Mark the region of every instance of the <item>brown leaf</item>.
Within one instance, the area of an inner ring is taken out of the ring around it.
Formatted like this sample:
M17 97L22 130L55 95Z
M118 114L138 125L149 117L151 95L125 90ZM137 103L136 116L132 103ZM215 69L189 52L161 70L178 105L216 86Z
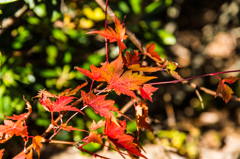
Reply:
M222 95L222 97L226 104L227 103L228 103L232 96L231 94L235 93L232 90L232 89L227 85L223 83L228 82L230 84L234 82L240 78L233 77L229 77L227 78L226 78L222 80L219 81L218 88L217 87L215 98L220 94Z
M138 128L144 129L145 128L151 131L152 131L152 130L148 123L148 108L146 103L144 102L146 101L142 101L142 102L138 104L135 108L136 116L136 120Z

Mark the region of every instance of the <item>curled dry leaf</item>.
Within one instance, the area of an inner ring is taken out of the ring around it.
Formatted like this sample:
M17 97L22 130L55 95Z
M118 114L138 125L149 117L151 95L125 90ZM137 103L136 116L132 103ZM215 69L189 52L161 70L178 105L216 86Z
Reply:
M231 98L232 95L230 95L234 93L230 87L228 85L224 84L226 82L230 84L235 82L235 81L239 79L240 78L232 77L230 75L230 77L223 79L219 81L218 88L217 87L215 98L220 94L221 94L223 99L226 102L224 103L228 103Z
M135 108L136 117L137 127L143 129L147 129L151 131L152 131L152 130L148 123L148 107L146 103L144 102L147 100L143 100L145 101L140 102Z

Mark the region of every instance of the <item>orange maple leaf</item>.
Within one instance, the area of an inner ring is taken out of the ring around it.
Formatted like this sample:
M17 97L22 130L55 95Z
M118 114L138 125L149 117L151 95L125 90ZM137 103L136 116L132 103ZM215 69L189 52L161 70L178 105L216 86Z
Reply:
M44 142L45 139L41 136L38 135L34 137L32 141L33 147L36 152L37 150L38 156L40 156L40 149L42 146L41 142Z
M3 153L5 149L1 149L0 152L0 159L2 159L2 157L4 153Z
M33 157L33 153L32 148L28 154L26 154L26 159L32 159Z
M146 50L147 48L147 53L144 53L158 63L162 63L162 58L161 60L160 55L156 54L158 53L154 51L155 49L155 43L151 43L147 45Z
M150 72L155 72L163 70L162 69L162 67L152 67L144 66L140 66L140 64L134 64L130 66L127 68L133 71L137 71Z
M91 92L87 93L83 91L81 91L81 93L83 100L84 104L88 105L96 114L98 114L103 117L114 117L113 113L109 111L115 111L119 110L117 108L113 106L115 102L116 101L110 100L105 100L106 96L107 95L97 95L97 96Z
M123 66L124 65L121 56L119 56L116 60L109 64L105 64L107 65L107 70L105 71L101 71L102 76L107 82L109 84L107 88L110 89L114 89L115 93L119 95L122 93L134 98L137 99L135 93L134 94L133 90L138 90L141 85L148 81L158 77L147 76L143 76L137 73L132 73L131 69L125 72L124 73Z
M100 134L96 134L98 133L94 131L95 132L90 132L89 136L87 137L87 141L88 143L92 142L96 143L103 144L101 137L101 135Z
M93 31L86 33L89 34L99 34L104 37L108 39L110 43L115 42L117 42L120 49L121 50L126 49L126 45L123 42L123 40L126 40L128 36L126 35L125 34L126 30L123 25L124 24L120 24L120 22L116 16L115 14L115 32L110 26L109 29L106 29L102 31Z

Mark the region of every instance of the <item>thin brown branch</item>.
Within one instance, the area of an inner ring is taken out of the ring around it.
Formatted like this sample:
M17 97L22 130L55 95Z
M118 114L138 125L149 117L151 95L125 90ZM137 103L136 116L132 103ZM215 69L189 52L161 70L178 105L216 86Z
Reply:
M8 17L10 18L3 19L2 24L2 28L0 30L0 35L9 27L14 23L14 19L17 18L19 18L26 10L27 12L28 7L29 6L25 4L25 6L24 4L22 8L21 8L16 12L15 13L13 17Z
M67 141L53 140L45 140L45 142L57 144L63 144L70 145L74 145L77 143L75 142Z
M123 114L133 105L133 103L131 99L129 102L124 105L120 111L122 114L118 114L117 116L119 119L122 115ZM139 101L142 99L138 98L138 102ZM135 101L137 100L133 99L134 102L137 102Z
M216 94L216 92L212 90L208 89L204 87L200 87L198 86L194 83L188 82L189 85L195 89L198 89L210 95L211 95L215 96ZM239 98L236 96L232 95L231 100L232 100L240 102L240 98ZM217 96L221 97L223 96L219 95Z
M204 105L203 100L198 90L196 89L195 88L195 92L198 97L201 104L202 110L204 107Z

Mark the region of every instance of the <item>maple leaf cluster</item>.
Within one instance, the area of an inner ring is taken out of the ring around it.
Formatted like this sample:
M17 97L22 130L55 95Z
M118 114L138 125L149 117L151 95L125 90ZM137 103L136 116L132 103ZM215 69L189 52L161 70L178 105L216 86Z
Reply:
M114 92L118 95L126 95L137 101L133 103L135 109L136 125L138 129L138 137L139 135L139 129L147 129L153 131L148 123L148 112L147 99L153 103L152 94L159 89L146 82L158 78L147 74L163 70L179 81L184 81L176 71L178 64L167 60L166 58L162 59L155 50L155 43L151 43L146 46L146 52L140 53L136 50L123 52L127 48L123 41L127 39L126 30L115 15L115 30L110 27L102 31L92 31L87 34L99 34L111 42L117 42L119 49L119 55L116 59L109 63L108 61L104 63L99 67L92 65L90 67L90 71L79 67L75 67L78 71L88 77L92 80L91 88L89 92L81 91L81 97L75 97L76 93L88 84L85 83L72 90L67 89L57 95L51 93L45 90L40 90L38 95L33 98L39 98L39 102L47 112L51 112L51 124L44 134L30 137L27 131L26 119L30 116L32 109L30 103L26 100L28 112L18 115L8 116L4 121L4 125L0 125L0 143L4 143L14 136L21 136L27 146L28 139L32 137L32 148L27 150L24 146L24 151L18 154L14 159L32 159L34 149L40 157L40 150L43 142L72 144L80 150L102 158L107 158L88 151L84 149L84 146L92 142L104 145L103 139L108 140L112 147L109 147L118 152L124 158L125 153L121 152L125 149L131 158L137 158L141 157L147 159L142 153L143 149L134 136L126 131L126 121L121 121L117 119L113 112L122 114L114 105L116 101L107 99L107 94L102 95L102 93ZM93 121L88 131L79 129L72 126L68 126L68 122L79 113L84 115L83 110L87 107L90 108L97 114L106 119L104 121L101 120L97 122ZM69 131L85 131L89 134L85 138L78 142L69 142L59 141L57 142L51 139L61 130ZM218 87L216 92L216 96L221 95L226 104L229 101L233 92L231 88L224 83L226 82L230 84L236 81L239 78L229 77L219 81ZM142 64L141 57L146 56L155 62L155 66L150 67ZM63 116L68 112L75 112L74 113L64 124ZM99 86L92 90L93 81L100 82ZM53 135L48 139L44 138L53 128ZM136 91L139 91L143 100L141 101L137 98ZM105 89L99 90L104 83L107 85ZM0 151L0 159L3 155L4 149ZM55 120L53 113L60 115ZM97 130L104 127L102 134ZM85 142L80 147L79 142Z

